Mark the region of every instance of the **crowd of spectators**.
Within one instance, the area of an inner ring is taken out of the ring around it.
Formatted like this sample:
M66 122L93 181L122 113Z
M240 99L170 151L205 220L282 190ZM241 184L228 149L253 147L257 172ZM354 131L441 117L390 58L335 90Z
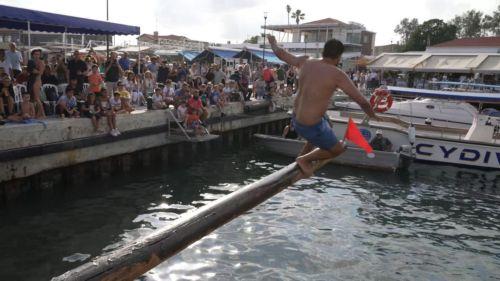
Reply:
M41 119L51 116L63 118L89 118L96 132L103 132L98 123L100 118L106 118L110 134L117 137L120 133L116 127L116 115L130 113L137 109L160 110L170 108L175 112L177 117L187 128L198 129L207 115L209 106L217 107L223 116L224 106L229 102L242 102L254 99L271 99L276 96L291 96L297 86L297 78L295 70L286 66L261 64L251 65L242 61L233 67L229 67L202 62L187 63L183 62L169 63L157 56L145 57L139 60L131 59L126 52L119 55L115 52L111 52L108 60L92 51L85 54L75 51L69 59L60 54L47 59L40 50L32 50L30 59L26 60L16 48L15 44L10 44L10 50L0 50L0 72L1 78L0 119L2 123L8 120L15 122L33 119ZM15 85L26 85L22 88L16 99Z

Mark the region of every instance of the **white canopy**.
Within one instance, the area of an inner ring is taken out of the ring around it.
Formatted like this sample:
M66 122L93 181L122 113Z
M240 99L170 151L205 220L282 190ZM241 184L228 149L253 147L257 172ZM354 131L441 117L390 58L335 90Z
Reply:
M457 54L435 53L383 53L370 62L367 66L369 69L405 71L430 72L442 72L465 73L500 73L500 54L468 53Z

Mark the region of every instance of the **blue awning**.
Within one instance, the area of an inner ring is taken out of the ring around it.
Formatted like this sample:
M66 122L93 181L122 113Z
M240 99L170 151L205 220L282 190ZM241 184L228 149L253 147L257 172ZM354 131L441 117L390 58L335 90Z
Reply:
M202 52L194 51L182 51L178 53L186 59L186 60L191 61Z
M23 30L28 30L28 22L30 22L30 30L36 31L53 32L61 33L65 32L70 33L104 35L129 35L140 34L140 28L136 26L132 26L108 22L76 17L33 10L0 5L0 27L5 28Z
M285 62L281 61L273 52L269 51L264 51L265 61L271 63L281 64L285 64ZM252 53L252 55L257 57L262 60L263 55L263 51L261 50L251 49L247 49L247 51Z
M215 55L224 59L229 59L234 58L235 55L239 53L239 50L230 50L216 49L210 48L209 51L213 53Z

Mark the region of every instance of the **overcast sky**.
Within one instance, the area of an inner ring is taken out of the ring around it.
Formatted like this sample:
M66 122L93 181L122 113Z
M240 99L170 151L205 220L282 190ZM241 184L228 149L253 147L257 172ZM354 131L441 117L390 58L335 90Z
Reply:
M109 0L109 11L110 21L126 24L140 26L142 33L151 33L158 28L160 35L174 34L186 36L191 39L220 43L228 41L235 43L240 43L247 38L263 31L259 27L264 24L264 12L268 12L267 24L287 24L286 4L291 5L292 10L301 9L305 14L305 22L331 17L346 22L353 21L361 23L369 30L376 32L376 45L388 44L392 41L396 42L400 39L393 31L396 25L405 17L418 18L420 23L431 18L439 18L446 21L470 9L474 9L490 14L500 5L500 0L419 0L415 1L399 0L350 0L346 1L328 0L311 0L305 1L289 0L155 0ZM69 1L53 0L0 0L1 4L94 19L106 20L106 0ZM120 36L117 41L135 43L134 37Z

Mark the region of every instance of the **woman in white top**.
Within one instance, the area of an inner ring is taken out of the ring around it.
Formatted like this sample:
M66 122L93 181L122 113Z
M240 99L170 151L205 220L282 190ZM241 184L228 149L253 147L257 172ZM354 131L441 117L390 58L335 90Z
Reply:
M165 109L166 107L166 105L164 101L164 97L160 88L156 88L152 97L152 101L153 103L152 105L153 109Z
M156 83L151 72L150 71L146 71L144 75L143 87L142 92L149 96L149 95L153 94L156 87Z

